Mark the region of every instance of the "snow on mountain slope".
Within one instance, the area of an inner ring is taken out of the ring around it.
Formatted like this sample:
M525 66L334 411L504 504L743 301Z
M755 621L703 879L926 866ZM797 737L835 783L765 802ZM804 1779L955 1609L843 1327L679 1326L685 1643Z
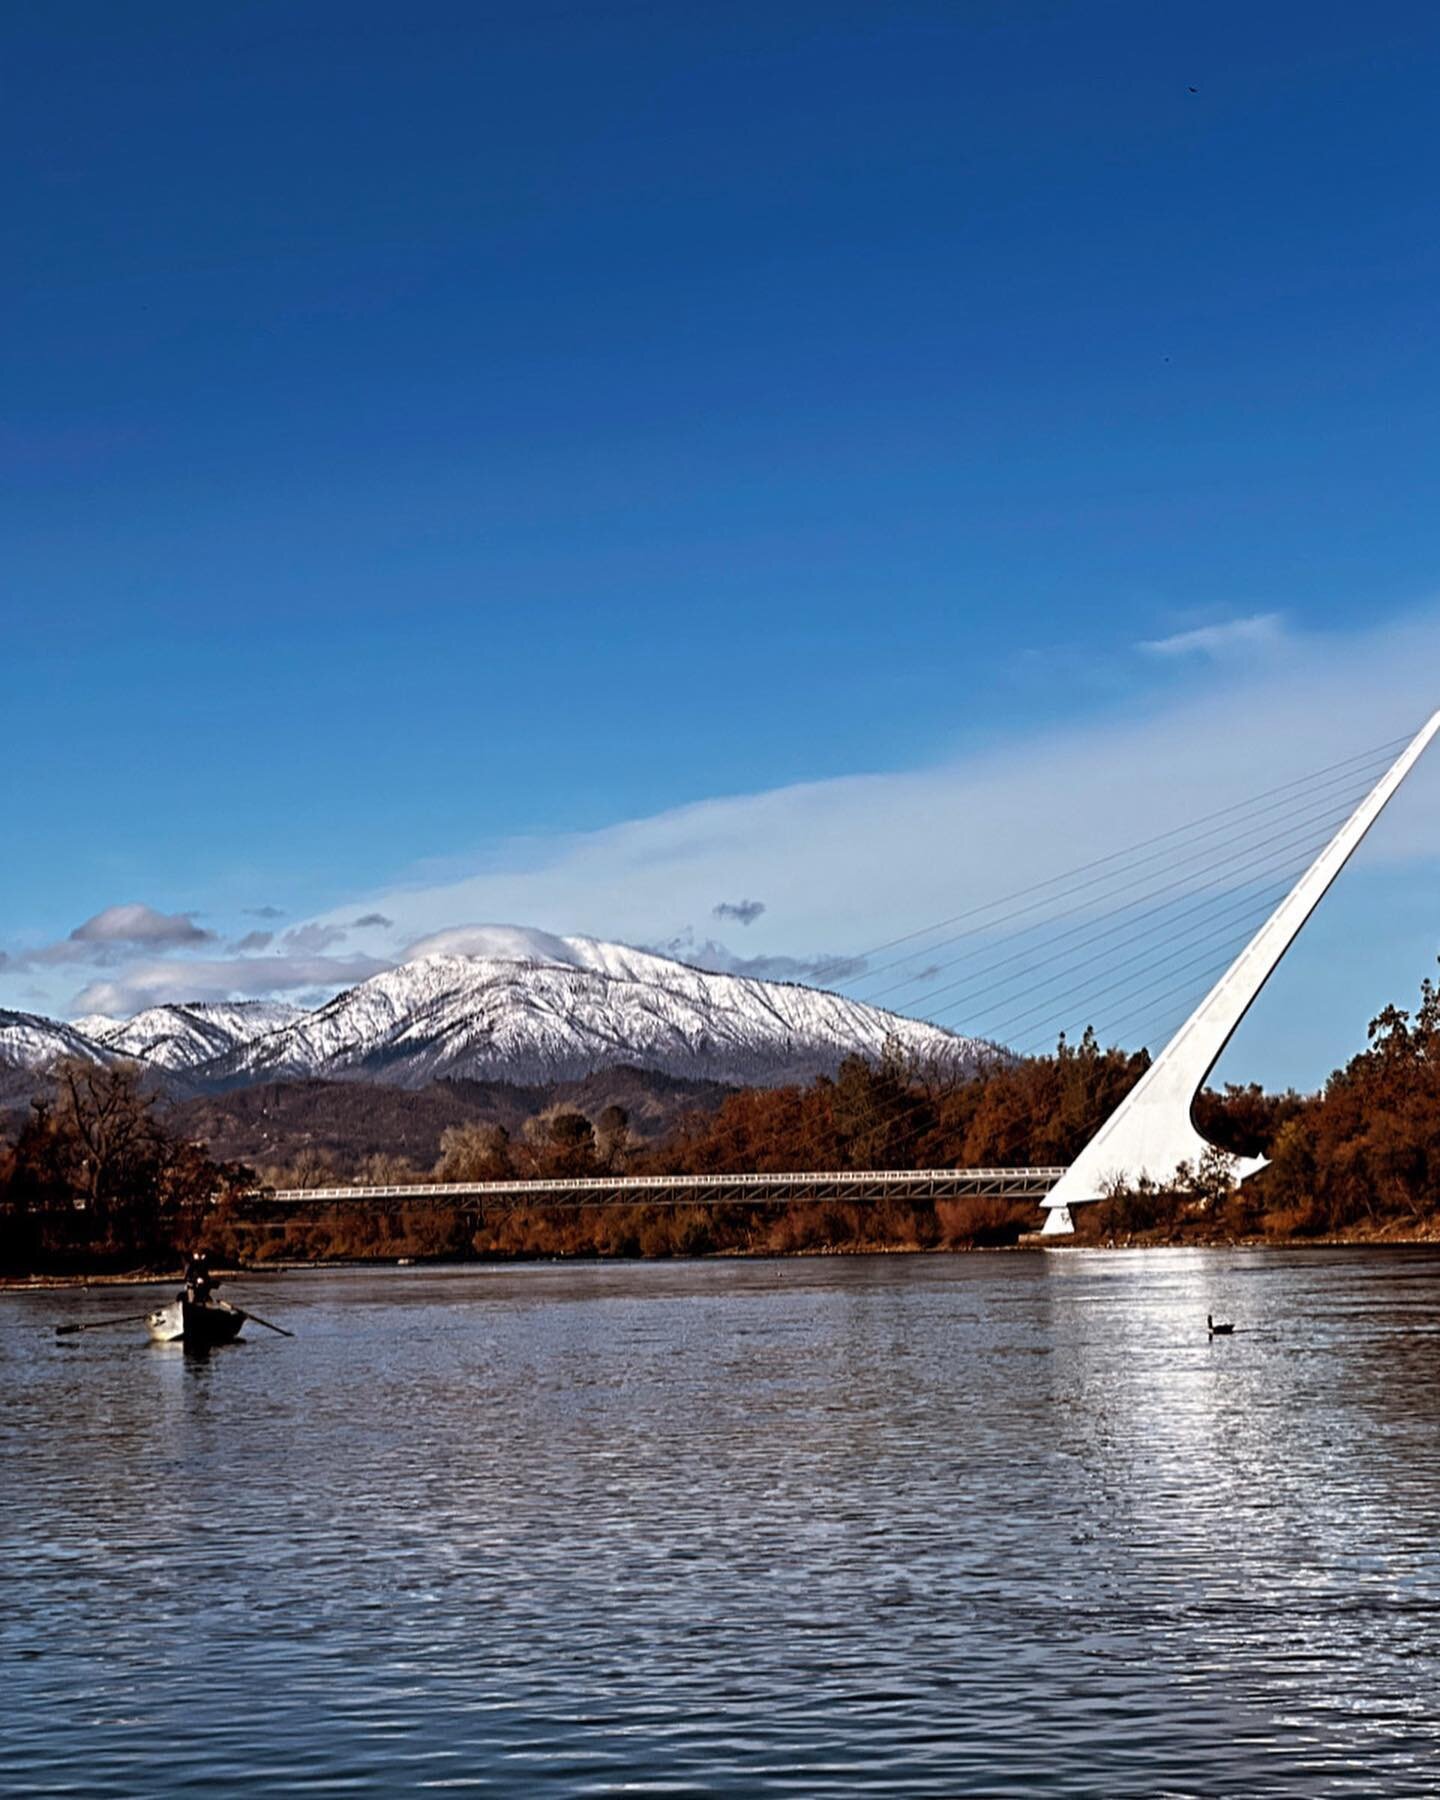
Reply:
M241 1001L159 1005L95 1033L98 1044L118 1055L139 1060L172 1072L191 1072L304 1017L303 1010L283 1002Z
M93 1039L74 1027L36 1015L0 1009L0 1072L28 1075L43 1072L64 1057L77 1057L94 1061L110 1061L110 1053Z
M98 1042L112 1032L119 1030L126 1023L124 1019L96 1013L82 1016L70 1021L70 1028Z
M368 1079L413 1088L447 1077L539 1084L579 1079L622 1064L686 1079L765 1085L830 1073L850 1053L878 1059L889 1042L917 1057L969 1069L992 1047L839 995L792 984L704 971L659 955L589 938L565 938L517 927L487 927L444 933L425 946L434 951L350 989L311 1013L277 1002L196 1003L153 1007L124 1023L92 1016L89 1031L30 1015L0 1011L0 1067L12 1085L65 1055L141 1060L186 1092L285 1078Z
M795 985L706 972L650 953L589 939L516 932L495 946L512 955L431 954L368 980L277 1032L238 1048L203 1070L203 1079L233 1085L250 1081L308 1076L376 1079L413 1088L446 1076L538 1082L580 1078L597 1068L626 1063L686 1078L757 1084L803 1079L833 1070L848 1053L878 1057L890 1039L916 1055L971 1067L987 1046L838 995Z

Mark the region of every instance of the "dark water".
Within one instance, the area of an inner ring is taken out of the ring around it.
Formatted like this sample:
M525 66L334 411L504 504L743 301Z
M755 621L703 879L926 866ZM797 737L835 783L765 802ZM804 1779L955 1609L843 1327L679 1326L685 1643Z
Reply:
M52 1320L135 1311L152 1290L0 1298L0 1789L18 1794L390 1794L454 1788L506 1794L1420 1794L1440 1791L1440 1256L1330 1252L1090 1254L291 1275L233 1292L302 1334L292 1343L259 1331L202 1362L120 1330L56 1343ZM1207 1309L1256 1328L1210 1344Z

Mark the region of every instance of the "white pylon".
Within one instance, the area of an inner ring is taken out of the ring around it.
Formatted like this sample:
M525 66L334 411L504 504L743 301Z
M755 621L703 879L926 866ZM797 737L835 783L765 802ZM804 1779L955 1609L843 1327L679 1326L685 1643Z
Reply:
M1182 1162L1193 1167L1211 1146L1195 1127L1191 1114L1195 1098L1248 1009L1333 881L1440 728L1437 711L1380 780L1166 1046L1136 1086L1094 1136L1042 1204L1048 1214L1041 1234L1054 1237L1074 1232L1070 1206L1101 1199L1114 1185L1146 1177L1162 1187L1173 1181ZM1242 1159L1235 1173L1242 1179L1264 1165L1265 1158Z

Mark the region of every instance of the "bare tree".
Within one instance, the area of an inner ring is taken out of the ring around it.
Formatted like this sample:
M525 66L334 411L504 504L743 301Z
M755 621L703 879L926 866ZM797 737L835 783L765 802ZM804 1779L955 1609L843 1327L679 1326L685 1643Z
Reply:
M378 1187L412 1185L421 1179L421 1174L407 1158L396 1154L377 1152L364 1159L357 1172L357 1180L361 1185Z
M339 1176L334 1157L327 1151L309 1146L297 1154L290 1168L288 1185L305 1189L325 1187L335 1185Z
M608 1173L618 1173L623 1167L630 1147L629 1120L625 1109L617 1104L610 1104L602 1110L595 1124L595 1148L597 1157Z
M56 1068L57 1098L53 1114L54 1124L67 1153L69 1179L75 1196L102 1214L117 1202L153 1193L164 1161L165 1137L153 1113L154 1099L142 1091L140 1069L130 1062L107 1065L67 1058Z
M501 1125L467 1120L462 1124L446 1128L440 1138L440 1156L433 1170L438 1181L468 1182L502 1180L512 1173L509 1132Z
M582 1176L594 1173L596 1145L594 1128L587 1116L557 1102L525 1122L525 1140L537 1175L562 1176Z

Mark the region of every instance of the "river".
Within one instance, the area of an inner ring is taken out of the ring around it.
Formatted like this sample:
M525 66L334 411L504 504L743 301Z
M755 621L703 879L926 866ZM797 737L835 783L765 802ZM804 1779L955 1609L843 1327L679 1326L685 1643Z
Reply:
M1366 1250L1024 1254L296 1273L228 1290L299 1334L293 1342L260 1330L203 1360L144 1342L142 1326L55 1339L53 1321L131 1312L153 1302L154 1288L0 1296L0 1790L29 1795L389 1795L448 1789L507 1795L1372 1795L1440 1792L1440 1255ZM1206 1311L1238 1321L1234 1338L1208 1340Z

